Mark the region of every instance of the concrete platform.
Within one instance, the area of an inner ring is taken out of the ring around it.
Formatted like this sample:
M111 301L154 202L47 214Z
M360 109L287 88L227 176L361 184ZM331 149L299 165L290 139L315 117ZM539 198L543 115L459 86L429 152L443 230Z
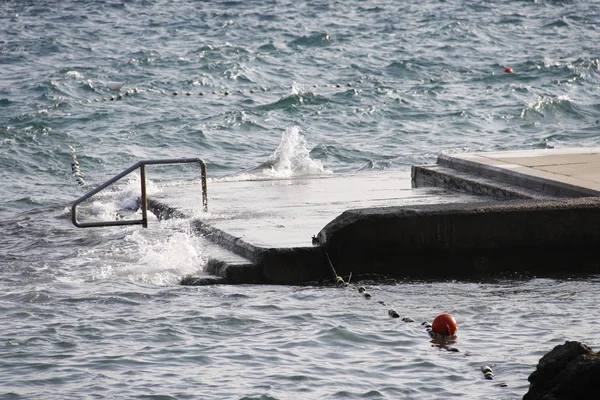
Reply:
M428 187L416 189L412 187L411 177L408 171L387 172L383 171L356 174L311 176L288 179L253 179L233 178L221 180L212 180L208 183L209 213L202 213L200 205L201 193L198 185L165 187L162 192L152 197L217 229L239 238L257 247L271 248L312 246L312 238L330 221L346 210L374 207L461 202L484 201L480 196L459 193L443 188Z
M233 179L208 182L209 213L202 213L200 205L201 194L195 186L168 186L148 204L154 213L165 217L181 215L191 218L195 230L238 258L216 256L206 267L206 276L187 277L182 284L237 283L300 284L320 282L331 283L335 275L353 276L353 280L376 277L444 279L453 278L478 279L491 276L542 275L557 273L600 273L600 258L596 256L600 241L600 198L596 197L600 192L600 149L569 149L536 151L440 155L437 165L412 167L412 173L384 172L337 176L310 177L280 180L247 180Z
M149 201L149 207L159 218L181 217L190 218L194 227L197 231L236 256L216 255L205 272L223 279L230 283L296 283L332 279L331 268L323 250L313 244L313 239L325 225L346 210L372 207L405 206L420 204L443 204L457 201L467 203L486 200L478 196L457 193L446 189L429 187L416 189L412 187L410 173L406 171L299 177L292 179L277 179L245 180L237 178L210 181L208 185L209 211L205 213L201 211L201 192L198 184L166 186ZM186 278L184 284L210 284L214 280L200 276Z

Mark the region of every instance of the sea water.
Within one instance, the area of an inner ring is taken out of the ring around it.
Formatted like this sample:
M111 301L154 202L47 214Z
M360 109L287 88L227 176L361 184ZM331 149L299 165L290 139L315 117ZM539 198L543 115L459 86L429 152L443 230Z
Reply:
M527 277L485 282L436 282L402 281L362 282L373 297L364 299L353 285L342 290L331 287L223 286L179 287L181 276L201 272L210 256L206 240L191 233L188 220L151 221L150 228L128 227L77 229L70 222L70 202L140 160L200 157L207 162L209 180L291 179L322 174L393 170L409 172L411 165L434 162L439 153L599 146L600 105L600 4L592 1L311 1L197 1L5 1L0 4L0 179L0 398L313 399L483 398L518 399L528 390L527 378L542 355L566 340L578 340L599 349L598 276L563 279ZM94 202L94 214L99 218L134 208L140 178L135 174ZM452 313L460 323L455 353L432 341L421 324L444 312ZM149 193L159 192L162 186L198 178L193 167L151 168ZM416 321L410 324L387 316L389 307ZM490 364L497 379L485 380L480 368Z

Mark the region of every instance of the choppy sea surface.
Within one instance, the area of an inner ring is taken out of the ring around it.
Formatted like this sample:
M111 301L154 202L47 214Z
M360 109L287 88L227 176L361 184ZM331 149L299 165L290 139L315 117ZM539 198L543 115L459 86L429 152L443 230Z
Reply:
M366 282L373 299L365 300L354 288L253 286L184 287L177 284L183 275L201 272L208 256L203 239L192 234L186 220L154 221L149 229L134 227L76 229L70 222L70 202L141 159L200 157L207 161L209 179L291 179L301 176L362 171L409 170L411 165L434 162L439 153L600 146L600 3L593 1L398 1L394 0L294 1L4 1L0 2L0 353L0 398L299 399L413 399L458 398L519 399L528 391L527 378L543 354L566 340L579 340L599 350L599 277L560 279L526 277L491 282ZM455 353L433 343L420 324L443 312L452 313L460 323ZM135 202L136 177L97 203L97 215L108 215ZM174 180L192 180L193 172L184 168L157 170L150 181L152 191ZM416 323L405 323L386 314L390 306ZM491 365L497 379L485 380L480 369L484 365Z

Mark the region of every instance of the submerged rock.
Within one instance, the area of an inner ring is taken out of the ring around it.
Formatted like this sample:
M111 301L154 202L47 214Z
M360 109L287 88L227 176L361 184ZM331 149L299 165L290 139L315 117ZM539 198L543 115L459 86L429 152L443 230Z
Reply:
M588 399L593 397L593 393L597 393L600 388L600 354L596 353L589 347L579 342L567 341L563 345L559 345L540 359L536 369L529 377L530 387L522 400L559 400Z
M223 278L212 276L186 275L182 278L180 284L186 286L203 286L210 285L227 283L225 279Z

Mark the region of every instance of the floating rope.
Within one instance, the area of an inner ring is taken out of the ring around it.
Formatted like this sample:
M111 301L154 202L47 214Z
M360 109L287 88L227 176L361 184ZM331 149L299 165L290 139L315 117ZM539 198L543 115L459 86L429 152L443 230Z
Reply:
M428 322L422 322L421 324L433 340L434 344L431 345L450 352L459 352L459 349L449 344L444 336L434 332L432 324ZM322 247L326 255L335 280L338 287L344 286L348 286L350 282L346 282L337 274L325 247ZM480 367L485 379L491 380L495 379L491 366L485 365ZM358 291L366 299L371 299L373 296L368 292L364 286L359 286ZM388 310L388 315L393 318L400 318L399 312L392 308ZM408 316L401 319L404 323L413 323L416 321ZM318 245L319 241L317 237L313 236L312 241L313 245ZM497 385L503 387L508 386L505 382ZM379 304L386 306L387 304L383 301L378 301Z
M86 183L84 179L85 175L81 172L79 164L75 150L73 146L69 146L72 152L72 161L71 166L72 174L74 178L80 187L85 187Z
M450 352L459 352L459 350L455 347L448 345L446 338L442 335L435 333L433 330L432 324L428 322L424 322L420 325L425 328L430 337L435 341L440 342L435 345ZM358 292L363 295L363 297L370 300L373 296L368 292L364 286L358 287ZM393 308L388 309L388 315L392 318L400 318L400 314ZM416 321L410 317L403 317L401 320L406 323L413 323ZM378 301L378 303L384 306L388 306L384 301ZM447 336L452 338L453 336Z
M326 249L324 246L323 248L326 256L333 274L335 285L338 287L344 287L349 285L349 283L350 277L347 283L342 277L337 274Z
M108 97L103 97L85 101L86 103L99 102L107 102L123 100L136 94L143 93L155 93L163 95L170 95L174 97L180 95L188 97L195 96L203 96L212 94L218 96L242 95L253 94L264 92L269 92L277 90L283 90L280 88L272 88L262 87L258 89L227 91L229 90L206 92L202 91L198 92L184 91L173 91L169 92L164 90L146 89L142 89L135 87L121 92L124 83L117 87L115 82L109 82L109 89L115 91L119 91L119 93ZM348 81L347 83L327 84L301 85L302 87L321 88L333 88L352 87L356 85ZM365 81L360 79L357 84L361 84Z
M484 375L485 379L492 380L494 379L494 375L491 366L487 365L485 365L481 367L481 370Z
M457 348L448 345L446 337L454 338L454 334L445 336L434 332L432 324L428 322L423 322L421 325L425 328L431 338L440 342L437 346L451 352L460 352ZM341 287L349 286L349 282L345 282L342 277L338 275L332 263L325 246L321 246L323 249L326 256L333 275L336 286ZM364 286L358 287L358 292L366 299L371 299L373 296L368 292ZM388 310L388 315L393 318L400 318L400 314L394 309L392 308ZM321 245L319 238L316 236L312 236L312 244L316 246ZM450 314L442 314L433 321L435 325L437 320L444 316L451 317L456 325L456 322ZM409 317L405 317L401 320L406 323L412 323L416 321ZM388 305L383 301L378 301L378 303L384 306ZM456 326L453 333L457 330L457 324Z

